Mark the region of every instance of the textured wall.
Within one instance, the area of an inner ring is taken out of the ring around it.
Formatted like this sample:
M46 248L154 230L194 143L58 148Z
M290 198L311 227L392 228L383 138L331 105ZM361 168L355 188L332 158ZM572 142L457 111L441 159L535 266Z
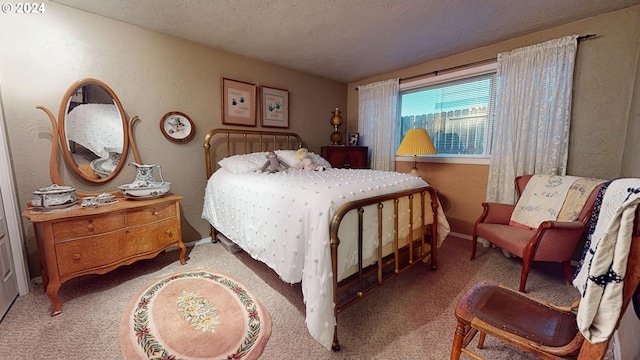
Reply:
M143 162L161 164L165 180L172 182L172 191L185 197L182 203L184 241L193 241L208 236L208 223L200 217L206 180L202 142L207 131L221 125L221 103L220 82L223 77L289 90L290 110L290 130L300 133L310 150L319 152L321 146L327 144L332 129L328 122L335 107L346 108L346 85L227 53L48 2L43 15L3 15L0 24L0 84L11 153L21 210L32 196L32 190L50 185L49 160L52 132L50 123L44 112L36 109L36 105L43 105L57 115L62 96L69 86L77 80L90 77L102 80L115 91L129 116L138 115L141 119L134 127L134 134ZM190 142L182 144L170 142L160 133L159 120L168 111L181 111L189 115L195 123L196 134ZM117 185L131 182L135 175L134 169L128 166L107 186L92 186L82 182L61 163L64 182L81 190L95 192L116 190ZM28 220L23 220L26 247L32 277L39 274L33 229ZM131 153L126 161L134 161Z
M358 105L356 86L395 77L403 78L497 57L498 53L572 34L582 35L594 33L598 36L579 44L574 77L574 88L568 169L570 175L612 178L625 176L640 177L640 166L636 155L640 146L637 140L640 136L640 72L639 65L640 43L640 5L625 9L601 15L547 30L523 36L449 57L425 63L349 84L347 117L349 131L354 131L357 127ZM442 183L444 188L438 190L455 205L445 213L452 219L452 231L471 235L474 221L468 209L475 209L478 217L482 209L480 204L486 192L487 177L469 180L468 166L450 164L437 173L444 179L467 179L466 183L469 187L462 191L450 187L446 181L433 177L433 184ZM429 164L418 163L420 171L428 174ZM481 196L467 196L470 192ZM487 170L484 175L478 172L474 175L486 176Z
M487 185L488 166L482 165L435 163L417 163L420 176L438 191L440 201L452 231L460 234L471 235L474 223L481 214L483 209L480 205L485 199L485 189ZM409 172L412 166L412 162L396 162L396 170L400 172ZM477 204L477 206L469 206L469 204Z

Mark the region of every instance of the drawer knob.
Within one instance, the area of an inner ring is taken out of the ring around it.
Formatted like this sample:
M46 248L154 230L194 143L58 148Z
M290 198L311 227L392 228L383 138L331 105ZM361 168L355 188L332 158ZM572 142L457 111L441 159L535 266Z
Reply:
M81 256L80 254L76 253L72 255L72 259L77 262L78 261L80 260Z
M157 211L153 211L152 214L153 216L157 216L158 214L158 212Z
M94 230L94 226L91 222L87 227L89 231L93 231Z
M167 230L166 232L168 237L171 238L173 237L173 231L171 230Z

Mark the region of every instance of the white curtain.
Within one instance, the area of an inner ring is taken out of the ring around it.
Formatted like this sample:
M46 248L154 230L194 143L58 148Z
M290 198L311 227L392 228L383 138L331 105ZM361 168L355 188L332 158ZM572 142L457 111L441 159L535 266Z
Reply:
M491 158L486 200L490 202L515 203L514 178L519 175L536 174L565 175L566 171L574 64L577 45L577 36L568 36L535 45L499 54L497 66L498 88L496 94L495 116Z
M399 91L399 79L396 78L364 85L358 87L359 104L358 113L358 129L363 146L369 146L371 169L380 170L390 171L395 170L395 144L397 120L397 110Z

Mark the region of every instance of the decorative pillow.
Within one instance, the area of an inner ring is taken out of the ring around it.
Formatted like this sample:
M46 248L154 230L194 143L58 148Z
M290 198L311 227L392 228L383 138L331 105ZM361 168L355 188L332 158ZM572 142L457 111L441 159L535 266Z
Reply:
M266 156L268 154L265 152L258 152L254 153L234 155L229 157L224 158L217 163L224 169L232 173L237 174L244 173L253 172L261 168L265 163L268 160Z
M290 167L295 167L301 162L297 157L297 150L276 150L275 152L278 157ZM319 155L311 152L307 152L308 156L312 161L312 163L322 166L326 169L332 168L331 167L330 163Z

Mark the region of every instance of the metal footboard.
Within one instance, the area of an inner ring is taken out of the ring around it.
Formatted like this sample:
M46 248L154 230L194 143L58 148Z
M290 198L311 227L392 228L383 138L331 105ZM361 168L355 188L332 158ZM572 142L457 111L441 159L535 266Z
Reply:
M437 266L437 210L438 204L436 191L430 186L425 186L418 188L364 199L347 203L338 209L330 224L330 239L332 266L334 276L333 291L335 308L334 312L336 320L339 313L374 291L403 271L422 261L430 260L431 269L435 270ZM338 251L340 243L339 234L339 228L346 215L352 211L357 211L357 220L358 262L356 273L338 282ZM371 211L377 211L378 226L377 233L377 259L372 265L366 266L363 262L363 239L364 215L366 206ZM383 252L383 232L389 229L383 229L383 209L392 201L394 218L393 223L393 252L387 256ZM407 205L409 214L408 219L409 224L399 224L400 200L404 198L408 199ZM406 246L399 247L399 232L400 226L409 226L409 236ZM332 349L337 352L340 348L337 335L337 322L334 328ZM431 219L426 219L425 210L428 205L432 209L433 215ZM414 211L420 211L419 224L414 224Z

